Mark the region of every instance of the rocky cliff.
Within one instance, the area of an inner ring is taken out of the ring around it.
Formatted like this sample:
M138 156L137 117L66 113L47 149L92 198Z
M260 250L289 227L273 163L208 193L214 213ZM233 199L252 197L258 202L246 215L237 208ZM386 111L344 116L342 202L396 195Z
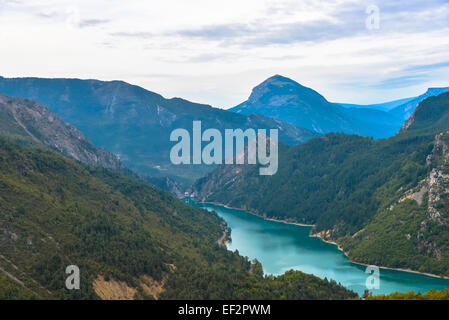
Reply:
M69 157L86 164L116 170L123 167L117 156L104 149L94 146L86 136L77 129L62 120L48 109L40 104L30 100L10 97L0 94L0 120L2 124L0 130L0 134L4 136L26 142L45 145Z

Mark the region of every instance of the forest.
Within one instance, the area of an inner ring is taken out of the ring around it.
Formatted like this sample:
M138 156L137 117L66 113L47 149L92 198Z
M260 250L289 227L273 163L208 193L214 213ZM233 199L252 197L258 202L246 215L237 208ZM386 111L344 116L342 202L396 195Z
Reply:
M121 281L135 290L134 299L344 299L358 296L338 284L296 271L292 271L278 277L264 276L260 264L216 244L225 229L224 221L215 214L183 203L172 195L131 177L127 177L110 170L82 165L46 148L26 146L0 138L0 287L0 297L7 299L99 299L93 283L100 275L107 281ZM65 287L65 270L68 265L77 265L81 271L81 289L69 291ZM163 290L156 295L147 291L143 279L148 276L155 282L163 283Z

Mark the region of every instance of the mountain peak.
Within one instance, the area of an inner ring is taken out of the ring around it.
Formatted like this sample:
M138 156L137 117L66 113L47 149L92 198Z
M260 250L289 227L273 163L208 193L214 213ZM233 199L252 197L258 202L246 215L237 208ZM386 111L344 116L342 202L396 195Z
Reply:
M304 98L319 101L322 103L327 103L324 97L317 92L300 84L292 79L279 75L274 75L264 81L253 89L248 101L251 104L261 103L267 105L274 102L272 99L279 100L278 98L282 97L290 99L294 98L300 100Z
M264 87L269 86L272 88L281 88L286 87L299 89L302 88L306 88L299 83L287 77L280 75L277 74L273 76L268 78L260 84L253 89L253 91L259 88L263 88Z
M293 83L298 84L297 82L287 77L282 76L282 75L277 74L275 75L270 77L263 82L274 83L280 82Z

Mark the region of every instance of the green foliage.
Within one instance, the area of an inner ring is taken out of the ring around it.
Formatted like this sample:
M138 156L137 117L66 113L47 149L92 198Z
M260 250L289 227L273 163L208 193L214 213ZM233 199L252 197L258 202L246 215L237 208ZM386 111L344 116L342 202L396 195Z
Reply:
M449 300L449 289L445 289L445 291L432 290L428 292L423 294L411 292L405 293L398 293L398 292L387 295L368 296L364 299L369 300Z
M3 274L0 274L0 300L29 300L37 298L32 292L14 281Z
M134 298L143 299L153 298L139 286L140 276L147 275L157 281L165 280L161 299L197 299L296 298L345 299L356 295L341 286L304 274L286 277L264 278L261 265L257 261L253 264L235 252L230 252L216 244L223 232L223 220L213 213L187 205L168 193L108 170L83 166L48 149L30 148L0 139L0 267L9 272L24 283L23 287L4 277L0 278L0 297L11 299L47 298L52 299L98 299L92 284L100 274L109 279L124 281L130 286L138 289ZM81 290L69 291L65 289L65 267L73 264L79 266L81 273Z

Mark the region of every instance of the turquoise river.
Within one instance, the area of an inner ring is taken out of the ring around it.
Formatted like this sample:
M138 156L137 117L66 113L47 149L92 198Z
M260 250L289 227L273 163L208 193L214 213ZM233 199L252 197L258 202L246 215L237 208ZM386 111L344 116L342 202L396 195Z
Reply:
M366 267L351 262L335 245L327 243L318 238L309 236L311 227L302 226L267 220L242 210L230 209L219 205L200 203L195 203L196 206L209 210L213 210L224 219L232 230L231 235L232 240L228 243L228 250L238 250L241 255L258 260L263 264L264 272L268 274L279 275L290 269L299 270L322 278L333 279L348 288L360 294L364 292L366 288L365 284L369 274L365 273ZM442 290L449 287L449 280L408 272L380 268L380 274L379 289L370 290L374 294L380 294L396 292L407 292L411 290L418 292L424 292L434 289Z

